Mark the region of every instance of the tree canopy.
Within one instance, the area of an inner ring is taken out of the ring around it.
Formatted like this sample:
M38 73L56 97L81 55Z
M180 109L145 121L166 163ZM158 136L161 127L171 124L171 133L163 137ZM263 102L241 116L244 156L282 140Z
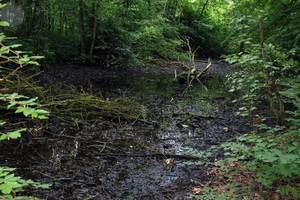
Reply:
M259 17L265 20L265 36L267 41L288 49L299 47L299 37L297 18L300 5L298 1L289 0L273 1L267 1L251 0L245 1L229 0L225 1L215 0L149 0L145 1L129 0L103 1L95 0L67 0L63 1L51 0L6 0L7 6L1 10L1 18L7 20L11 25L3 30L9 36L18 38L25 48L31 50L34 54L46 56L46 63L77 61L91 61L101 63L107 66L116 65L134 66L158 57L171 59L184 58L185 46L183 41L188 38L192 47L197 50L197 56L217 57L225 53L233 53L240 50L240 45L250 39L259 40Z

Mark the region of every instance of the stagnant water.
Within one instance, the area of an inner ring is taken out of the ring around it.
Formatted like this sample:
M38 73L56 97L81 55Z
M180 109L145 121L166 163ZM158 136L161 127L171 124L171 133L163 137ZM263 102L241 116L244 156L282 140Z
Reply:
M112 99L119 96L129 98L140 106L142 121L135 121L95 119L91 122L61 119L50 119L47 123L23 122L31 128L21 139L0 144L1 151L0 164L17 168L17 173L23 177L44 183L51 183L52 187L48 189L27 189L24 194L50 199L173 199L189 199L189 195L193 186L191 179L204 184L215 177L206 173L207 167L196 164L185 164L189 161L198 162L197 156L204 152L212 145L220 143L248 131L246 120L234 116L233 112L234 108L227 93L223 75L213 74L205 76L201 81L209 90L204 90L203 86L195 81L185 96L182 95L186 88L186 84L179 84L171 73L154 73L132 74L127 72L123 74L118 73L108 74L101 78L93 76L102 73L100 69L90 69L87 84L75 74L84 74L83 69L72 69L73 76L56 70L54 77L51 71L44 74L42 78L45 85L52 84L60 78L62 82L70 79L72 83L78 82L82 85L88 84L101 89L103 97L107 99ZM223 156L221 151L208 158L213 161ZM73 81L72 77L77 77Z

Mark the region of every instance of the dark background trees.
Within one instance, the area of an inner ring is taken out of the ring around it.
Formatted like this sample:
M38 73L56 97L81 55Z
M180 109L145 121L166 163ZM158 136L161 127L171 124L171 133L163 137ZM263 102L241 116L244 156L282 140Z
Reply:
M114 65L128 65L141 64L141 61L148 61L156 57L175 59L179 56L180 57L185 47L181 40L188 37L194 47L200 46L199 51L199 55L220 55L221 49L218 40L215 17L210 15L210 1L168 0L155 1L153 0L144 1L128 0L125 1L121 0L116 1L80 0L75 1L71 0L60 1L50 0L24 0L22 1L12 0L7 2L8 5L6 11L2 10L2 17L9 15L12 17L12 21L20 20L22 23L15 27L13 22L10 27L4 30L7 35L18 38L18 42L22 43L25 49L30 49L35 54L42 55L46 58L45 62L50 63L75 61L90 61L102 63L107 66ZM16 14L16 8L22 13L21 18L13 15Z
M17 37L18 42L35 54L45 56L45 63L63 63L72 61L83 62L96 62L108 66L132 66L141 65L158 57L170 59L185 58L186 47L183 41L188 38L192 48L197 49L197 56L218 57L224 53L233 53L241 50L249 38L259 40L259 32L258 22L259 18L263 18L265 22L265 36L267 41L288 49L299 47L299 26L297 22L299 12L300 2L291 0L271 1L261 1L255 0L243 1L195 0L161 0L157 1L151 0L144 1L130 0L118 0L114 1L100 0L66 0L62 1L52 0L7 0L2 2L9 4L1 11L2 19L8 19L11 25L3 30L8 36Z

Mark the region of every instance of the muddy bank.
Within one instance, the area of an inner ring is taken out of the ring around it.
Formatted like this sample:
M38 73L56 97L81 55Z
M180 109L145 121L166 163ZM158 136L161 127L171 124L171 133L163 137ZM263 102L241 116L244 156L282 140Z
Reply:
M60 118L53 117L46 122L40 122L21 119L15 126L22 126L31 128L21 139L0 144L2 153L0 159L2 164L17 168L18 174L25 178L30 178L36 181L53 184L50 190L34 190L30 188L24 193L49 199L189 199L189 194L195 184L204 184L215 178L207 173L206 166L191 164L187 165L186 162L200 161L197 152L206 151L212 144L217 144L249 131L246 119L238 118L233 115L233 106L228 98L223 77L228 71L226 65L215 63L211 69L210 74L203 79L203 83L209 88L209 92L205 92L201 85L195 83L186 97L180 96L187 86L179 84L174 78L173 72L176 68L147 69L139 70L104 70L96 67L62 66L47 70L36 78L46 88L55 86L57 92L73 85L84 90L89 90L96 95L101 95L105 98L113 98L120 96L132 99L140 106L142 121L127 121L116 118L112 119L99 118L88 121L81 119L73 119L67 116ZM208 161L213 162L224 156L221 151L209 157ZM197 62L197 67L205 67L208 63L202 62Z

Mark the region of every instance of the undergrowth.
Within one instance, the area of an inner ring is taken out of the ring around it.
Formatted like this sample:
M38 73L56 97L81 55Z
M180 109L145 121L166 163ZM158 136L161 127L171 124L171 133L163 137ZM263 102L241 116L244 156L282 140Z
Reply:
M203 185L195 186L191 192L190 197L198 199L300 199L300 193L300 84L298 72L298 64L290 55L295 52L291 49L287 55L285 50L276 47L271 44L257 45L253 45L249 43L250 48L246 54L238 54L227 56L227 61L235 66L236 71L232 75L228 76L228 83L231 87L229 91L239 97L232 101L239 105L236 114L240 116L249 118L250 123L253 128L253 132L238 137L217 146L213 146L204 152L199 152L194 149L190 149L189 153L201 157L203 161L195 162L190 162L185 164L207 165L209 169L207 174L215 177L215 180ZM269 111L257 109L262 102L269 104ZM211 161L216 152L223 152L223 157L216 157ZM267 60L261 57L262 48L266 56ZM276 122L272 124L268 123L272 120Z
M21 45L16 45L4 46L3 41L7 39L4 34L0 34L0 70L1 74L0 79L0 110L7 114L12 112L16 113L20 113L32 119L48 119L49 112L40 108L37 102L37 97L31 98L15 92L20 86L25 84L19 82L19 80L16 75L17 71L28 65L33 65L37 66L38 64L35 60L42 57L36 56L28 56L19 51L14 51L13 49ZM43 184L29 180L22 179L20 176L16 176L14 172L15 168L7 166L1 164L0 169L0 199L36 199L38 198L27 196L20 196L20 192L24 191L24 187L45 188L49 188L51 184ZM22 132L27 130L26 128L22 128L15 130L7 130L6 127L5 131L0 130L0 141L7 140L16 139L20 137ZM0 122L0 126L6 126L6 121L1 119ZM8 23L1 21L0 26L8 26ZM0 3L1 9L4 5Z

